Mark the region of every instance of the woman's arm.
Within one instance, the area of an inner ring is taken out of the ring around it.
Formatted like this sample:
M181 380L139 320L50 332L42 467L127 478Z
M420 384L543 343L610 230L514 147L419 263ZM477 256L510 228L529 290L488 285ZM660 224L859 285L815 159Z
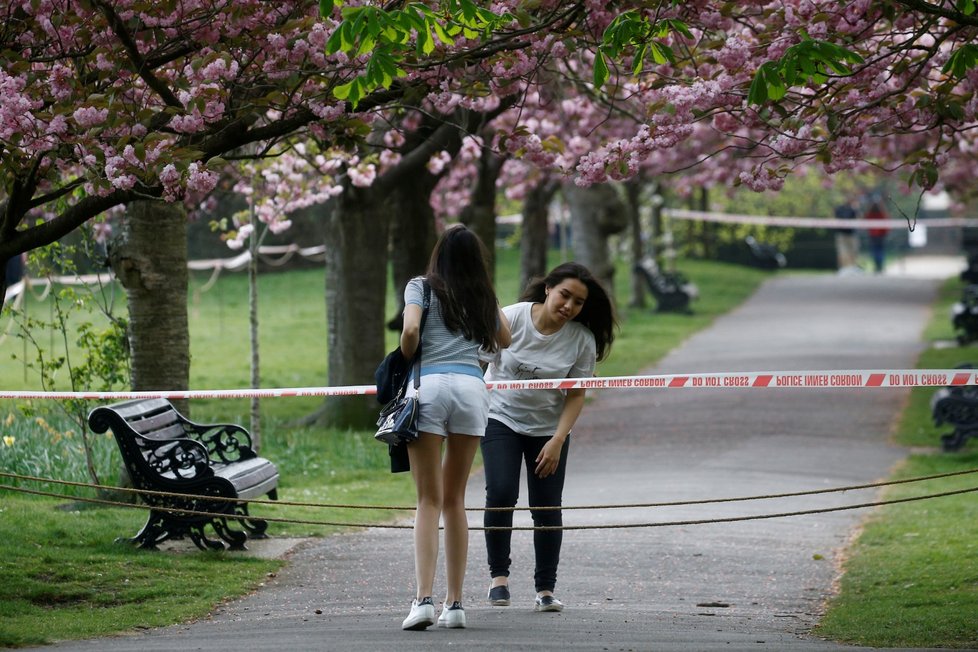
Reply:
M559 463L562 449L565 441L583 408L585 400L585 390L581 388L568 389L563 409L554 434L541 451L536 460L537 464L535 472L539 477L544 478L553 474L556 470Z
M511 329L509 321L502 309L498 308L497 341L500 349L509 347L512 340Z
M403 314L403 325L400 340L400 348L403 355L409 360L412 358L418 347L420 337L420 324L423 311L421 305L413 304L406 304Z

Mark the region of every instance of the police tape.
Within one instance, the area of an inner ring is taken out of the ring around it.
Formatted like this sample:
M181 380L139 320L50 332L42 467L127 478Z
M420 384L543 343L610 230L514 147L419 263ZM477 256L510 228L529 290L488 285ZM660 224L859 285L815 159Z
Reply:
M959 369L886 369L882 370L833 370L689 373L582 378L487 381L487 388L496 391L523 390L623 389L716 389L815 388L885 388L948 387L978 385L978 372ZM377 394L375 385L355 385L351 386L251 389L70 392L66 391L0 391L0 399L105 400L120 400L162 398L173 400L302 397L353 396Z

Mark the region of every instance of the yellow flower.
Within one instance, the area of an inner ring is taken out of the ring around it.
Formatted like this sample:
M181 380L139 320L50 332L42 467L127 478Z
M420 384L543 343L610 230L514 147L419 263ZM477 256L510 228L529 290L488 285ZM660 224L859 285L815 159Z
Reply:
M3 442L4 446L8 447L12 447L16 440L15 436L7 435L3 437Z
M14 421L14 417L13 413L8 413L8 414L4 422L4 425L8 427L12 425Z

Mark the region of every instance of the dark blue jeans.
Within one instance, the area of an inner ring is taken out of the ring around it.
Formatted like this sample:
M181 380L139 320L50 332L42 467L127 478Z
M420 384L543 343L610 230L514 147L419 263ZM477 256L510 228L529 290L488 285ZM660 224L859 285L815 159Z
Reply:
M565 441L556 473L546 478L539 478L535 473L536 457L550 438L521 435L498 421L490 419L481 445L486 483L486 507L515 507L519 496L521 468L525 463L527 471L528 506L560 506L567 462L569 439ZM536 591L554 591L563 530L538 531L534 533L535 563L534 579ZM485 536L491 577L509 576L512 530L486 530ZM531 510L534 526L562 526L561 510ZM485 511L483 524L487 527L511 527L513 523L513 511Z

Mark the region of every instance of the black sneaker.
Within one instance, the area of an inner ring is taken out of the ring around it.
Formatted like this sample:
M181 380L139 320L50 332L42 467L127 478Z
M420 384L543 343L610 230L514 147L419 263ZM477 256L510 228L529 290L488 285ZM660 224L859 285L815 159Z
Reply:
M488 599L493 606L508 606L511 604L509 588L505 585L500 585L502 586L491 587L488 593Z
M540 612L558 612L562 611L564 607L563 603L550 594L545 596L538 596L535 601L535 611Z

